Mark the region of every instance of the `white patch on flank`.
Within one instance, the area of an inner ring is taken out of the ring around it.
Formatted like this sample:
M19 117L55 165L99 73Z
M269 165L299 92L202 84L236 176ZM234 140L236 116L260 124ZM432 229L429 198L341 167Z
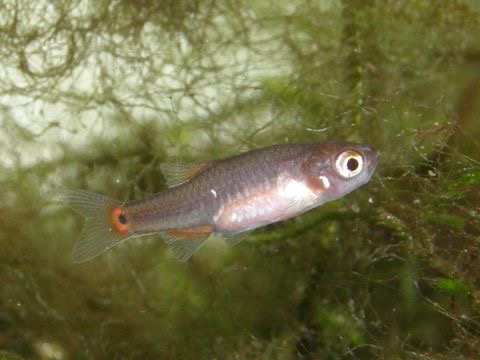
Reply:
M217 215L216 213L213 218L216 223L217 221L223 213L224 208L225 207L221 206L218 212L217 211Z
M214 197L217 198L217 194L215 190L213 189L210 190Z
M290 178L280 178L279 181L277 191L278 200L275 206L274 214L276 213L275 217L276 221L289 218L314 206L318 200L317 195L302 181L298 181Z
M302 182L295 180L289 180L278 188L278 193L281 197L290 198L301 198L306 197L315 196L311 190Z
M330 187L331 185L329 180L328 177L324 176L319 176L319 178L322 182L325 189L331 188Z
M310 188L302 182L295 180L287 180L284 184L280 185L278 190L278 194L282 197L290 199L295 199L299 201L308 201L316 198L316 195L312 192Z

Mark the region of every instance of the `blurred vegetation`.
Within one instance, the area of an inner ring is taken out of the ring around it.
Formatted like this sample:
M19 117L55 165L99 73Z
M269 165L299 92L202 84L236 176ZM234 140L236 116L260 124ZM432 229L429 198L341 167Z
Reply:
M0 5L0 185L0 359L362 359L383 358L470 359L480 357L480 44L480 7L475 0L362 1L358 0L270 1L76 0L4 0ZM166 188L158 166L165 161L195 161L227 156L272 143L319 141L341 139L371 143L382 150L382 161L371 183L343 199L286 222L260 229L235 248L210 243L184 265L169 259L165 245L156 238L133 242L83 265L72 264L69 255L83 220L55 201L55 192L62 188L85 188L124 200L137 198Z

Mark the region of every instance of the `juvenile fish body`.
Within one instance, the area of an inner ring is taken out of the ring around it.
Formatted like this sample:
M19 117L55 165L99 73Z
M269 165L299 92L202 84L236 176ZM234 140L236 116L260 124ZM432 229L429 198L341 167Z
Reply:
M170 188L141 200L121 202L82 190L65 192L64 197L68 204L86 218L86 224L81 237L74 250L73 261L80 262L88 260L132 237L161 233L179 260L186 261L211 236L218 236L233 244L238 243L253 229L293 217L315 207L344 196L369 181L379 161L379 152L370 146L343 142L329 142L321 144L295 144L277 145L248 152L226 159L200 164L162 164L161 168Z

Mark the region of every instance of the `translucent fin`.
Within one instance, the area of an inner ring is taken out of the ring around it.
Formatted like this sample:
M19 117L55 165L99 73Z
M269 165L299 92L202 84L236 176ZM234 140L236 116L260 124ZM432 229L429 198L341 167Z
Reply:
M246 238L253 230L249 230L251 231L247 231L235 234L229 235L231 234L222 234L222 239L224 239L229 245L234 246L238 244Z
M186 238L175 236L165 233L163 235L164 239L167 244L171 249L176 259L183 262L187 261L196 251L198 251L207 239L208 235L202 234L202 237L192 237Z
M164 163L159 166L166 180L166 183L169 188L177 186L189 181L195 176L204 170L209 166L209 163Z
M91 259L101 254L131 237L129 234L123 234L115 232L112 223L112 209L120 205L118 201L108 198L96 193L80 190L64 191L61 194L63 201L69 206L80 214L85 218L85 225L79 239L74 248L72 257L74 262L80 263Z

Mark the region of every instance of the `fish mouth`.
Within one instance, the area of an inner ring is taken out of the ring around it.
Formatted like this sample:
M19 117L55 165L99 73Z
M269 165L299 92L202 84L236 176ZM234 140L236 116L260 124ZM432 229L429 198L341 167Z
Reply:
M370 163L374 170L376 168L380 160L381 156L381 154L379 150L373 149L372 148L373 152L372 157L370 161Z
M381 155L380 151L374 148L373 146L369 145L362 145L360 150L363 152L366 163L367 163L369 168L373 171L379 163Z
M363 152L366 165L366 169L368 172L370 177L372 176L380 160L381 156L381 152L373 147L374 146L367 145L363 145L361 148L362 152Z

